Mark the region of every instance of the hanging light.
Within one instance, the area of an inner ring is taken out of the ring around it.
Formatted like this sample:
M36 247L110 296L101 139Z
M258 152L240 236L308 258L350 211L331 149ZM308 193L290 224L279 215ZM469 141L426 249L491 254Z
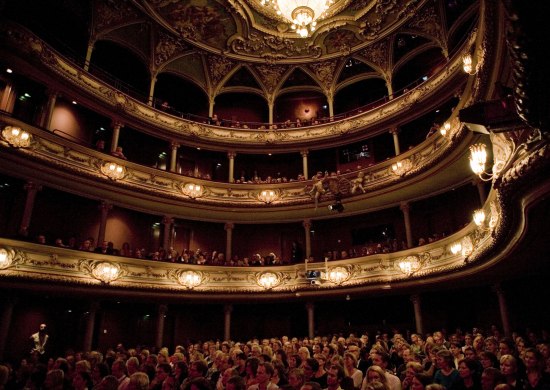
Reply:
M108 284L112 282L117 279L120 275L120 270L119 266L113 263L107 262L101 262L96 264L92 271L92 275L97 279L104 283Z
M475 210L473 214L473 220L475 224L479 227L481 227L485 221L486 217L485 213L483 209L477 209L479 210Z
M261 274L257 280L257 281L259 285L267 290L271 289L275 287L279 284L280 284L281 280L275 273L269 272L264 272L266 273Z
M405 159L392 164L391 169L392 173L393 173L398 176L402 176L406 174L407 172L411 170L412 166L412 162L408 159Z
M346 268L342 267L333 267L328 273L328 280L333 283L339 285L349 279L350 275L349 271Z
M202 196L204 191L203 187L199 184L191 183L186 183L182 189L183 193L193 199L197 198Z
M474 173L479 176L480 179L484 181L488 181L493 179L493 174L489 173L485 171L485 167L487 159L487 154L486 145L482 143L470 145L470 155L469 159L471 168Z
M473 61L472 56L468 53L462 57L463 64L463 68L464 72L470 75L475 75L477 72L477 67L475 70L473 67Z
M441 135L445 137L449 131L451 127L451 126L450 122L447 121L440 127L440 131Z
M179 274L178 278L178 282L184 286L190 289L191 289L198 286L202 283L203 279L202 275L197 272L193 271L184 271Z
M462 251L462 243L460 242L454 242L450 247L451 252L454 256L455 255Z
M296 31L301 38L307 38L311 32L315 31L317 21L325 17L327 11L334 2L334 0L260 0L260 3L264 6L270 6L274 8L277 14L283 17L291 24L291 28Z

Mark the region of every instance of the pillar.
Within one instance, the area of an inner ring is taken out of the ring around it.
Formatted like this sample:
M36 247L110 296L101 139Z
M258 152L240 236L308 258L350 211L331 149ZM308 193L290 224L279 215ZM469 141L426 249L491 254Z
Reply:
M231 338L230 332L231 326L231 315L233 308L234 307L230 304L225 304L224 307L224 341L230 340Z
M226 261L230 261L230 260L232 256L232 232L234 228L234 223L230 222L226 222L224 228L226 231L226 244L225 257Z
M115 151L118 145L120 130L123 126L123 124L115 120L112 124L113 128L113 132L111 146L111 152Z
M14 308L17 302L17 297L7 296L9 297L3 297L3 308L0 317L2 319L0 322L0 361L4 361L5 356L4 356L6 345L7 340L11 324L13 313Z
M19 232L23 237L28 237L28 231L30 224L36 196L37 192L41 190L41 186L29 181L25 184L24 188L27 192L24 210L20 226Z
M90 40L87 47L87 51L84 65L84 69L85 71L89 71L89 67L91 62L91 57L94 49L95 41L96 40Z
M300 152L302 157L303 170L303 174L305 179L309 179L308 168L308 153L310 153L306 150L304 150Z
M310 302L306 304L307 315L308 317L308 336L310 339L314 338L315 329L314 316L315 305Z
M473 186L474 184L477 188L478 192L480 201L480 205L483 206L485 203L487 197L486 194L486 190L484 184L484 183L481 179L477 178L473 180Z
M421 308L421 299L419 295L415 294L410 297L410 299L413 304L415 319L416 332L419 334L423 334L423 322Z
M168 311L167 305L159 304L157 312L156 324L155 335L155 346L159 349L163 347L164 330L165 318Z
M326 99L328 100L329 116L331 119L334 115L334 110L333 99Z
M391 135L392 133L393 138L395 153L395 154L397 157L400 153L400 148L398 134L398 128L393 128L389 131Z
M171 142L170 147L171 145L171 153L170 168L170 172L176 172L177 168L177 157L178 149L180 145L179 144L175 142Z
M311 227L311 220L309 219L305 219L302 224L304 228L305 238L305 254L307 260L311 255L311 235L310 231Z
M0 98L0 109L7 112L12 113L16 99L16 95L14 86L12 82L8 81Z
M174 221L170 216L164 216L162 221L164 229L163 231L163 235L162 248L163 248L167 251L172 245L172 234L171 236L172 229L172 225Z
M41 126L46 129L50 130L52 117L53 117L53 113L55 106L58 94L56 91L49 91L48 94L48 100L44 111L42 115L42 121Z
M270 126L272 123L273 125L274 107L274 102L272 101L271 100L268 104L268 110L269 114L268 118Z
M506 337L511 337L512 335L509 318L509 314L505 295L503 290L500 284L495 284L492 289L496 294L498 298L503 332Z
M92 302L88 311L88 315L86 320L86 324L83 342L83 351L91 351L92 349L93 338L97 311L99 310L100 306L98 302Z
M156 76L152 76L151 79L149 92L148 101L148 105L153 106L154 100L154 95L155 85L157 80Z
M99 206L100 214L100 222L97 242L97 246L101 246L101 245L105 239L105 236L107 220L109 211L112 209L112 205L110 203L106 202L103 201Z
M208 114L211 119L214 114L215 98L211 97L209 100L209 109Z
M234 152L228 152L227 157L228 155L229 163L229 183L233 183L234 181L234 160L236 156L236 153Z
M410 248L414 247L414 242L413 242L411 226L410 219L410 207L409 203L405 202L403 202L400 206L401 211L403 212L407 243L408 248Z

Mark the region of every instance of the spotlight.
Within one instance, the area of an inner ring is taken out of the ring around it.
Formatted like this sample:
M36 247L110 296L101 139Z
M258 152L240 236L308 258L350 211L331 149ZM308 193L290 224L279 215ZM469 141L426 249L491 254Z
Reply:
M344 211L344 207L341 202L337 202L333 204L328 206L329 210L334 211L336 211L340 213Z

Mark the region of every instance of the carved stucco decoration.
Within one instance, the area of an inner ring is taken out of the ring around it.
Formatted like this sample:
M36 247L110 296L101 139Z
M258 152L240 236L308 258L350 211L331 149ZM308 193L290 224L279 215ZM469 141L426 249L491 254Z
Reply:
M268 93L273 93L277 87L280 82L283 75L289 67L284 66L268 65L259 65L254 68L257 70L256 74L258 74L260 78Z
M378 0L374 8L374 12L368 14L361 24L360 33L364 38L371 40L377 38L383 29L389 27L388 24L401 20L406 20L415 9L415 5L419 2L415 0L410 1L386 0Z
M126 24L131 20L139 20L139 15L133 5L127 0L96 0L93 8L95 12L94 23L94 28L96 33L100 33L102 30L109 29L117 25Z
M390 60L389 62L390 55L389 46L389 42L387 39L382 41L374 43L361 51L359 54L385 71L388 72L390 67Z
M433 5L424 8L418 13L415 16L407 26L422 32L436 40L446 57L448 56L448 51L447 40L444 34L440 19Z
M209 75L211 82L213 86L217 86L220 82L237 64L225 57L212 55L208 55L207 59Z
M308 67L313 70L315 74L317 79L322 85L325 90L331 90L334 80L335 72L338 62L336 59L331 61L326 61L309 65Z
M189 50L189 46L182 41L166 33L160 32L159 34L158 41L155 47L154 54L154 63L157 67L161 65L177 55L187 50Z
M234 54L250 55L254 55L265 58L268 63L274 61L297 57L311 60L319 58L322 53L322 48L315 45L308 44L304 41L300 42L291 39L269 35L262 35L253 31L248 37L244 37L240 36L233 39L229 44L229 48Z

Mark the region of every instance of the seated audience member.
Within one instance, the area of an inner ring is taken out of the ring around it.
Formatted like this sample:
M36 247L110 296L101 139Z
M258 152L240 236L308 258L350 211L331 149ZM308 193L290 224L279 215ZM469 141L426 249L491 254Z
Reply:
M111 152L111 155L122 159L127 159L123 152L123 148L121 146L117 146L115 150Z

